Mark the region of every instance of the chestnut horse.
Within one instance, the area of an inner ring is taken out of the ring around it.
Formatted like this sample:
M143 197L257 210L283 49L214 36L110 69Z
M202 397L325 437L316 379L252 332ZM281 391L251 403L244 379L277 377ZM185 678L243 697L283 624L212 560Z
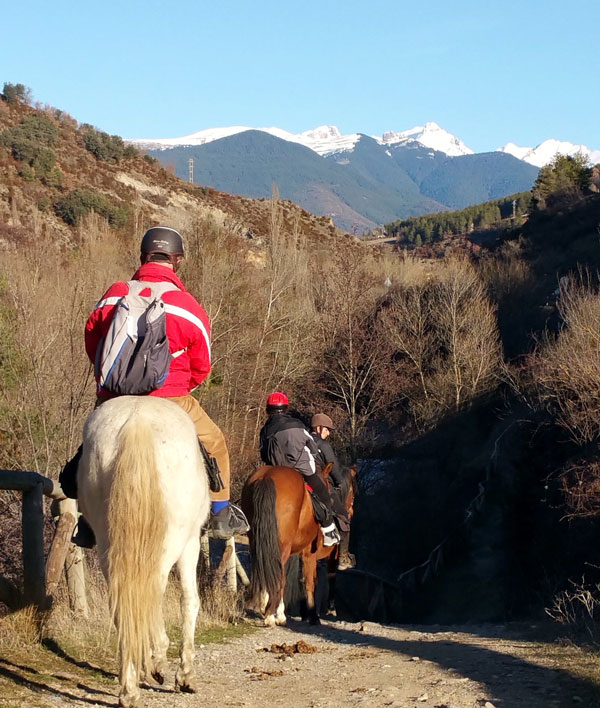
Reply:
M283 625L286 621L284 609L285 565L292 554L300 554L303 564L306 599L309 621L313 624L319 624L319 618L314 599L318 561L338 553L338 546L324 547L319 524L315 521L312 501L303 476L296 469L280 466L263 466L251 475L244 485L241 504L250 524L250 548L252 563L250 591L251 599L249 605L263 613L266 626ZM354 470L344 472L344 480L341 491L347 510L351 513L354 496ZM332 462L322 471L327 484Z

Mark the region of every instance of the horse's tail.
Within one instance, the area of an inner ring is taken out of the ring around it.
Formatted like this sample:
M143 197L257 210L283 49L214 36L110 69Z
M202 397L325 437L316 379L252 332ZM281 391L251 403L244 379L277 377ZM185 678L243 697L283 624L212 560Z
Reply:
M275 612L279 603L283 579L283 569L279 544L279 533L275 506L276 500L276 493L274 481L268 477L257 480L252 486L252 506L253 510L252 539L251 553L253 563L250 590L253 605L265 610L265 614L271 614ZM261 597L264 593L268 593L269 601L266 609L261 607L262 603Z
M163 544L167 527L165 506L159 482L159 474L155 457L153 434L147 423L138 417L132 417L121 430L114 462L108 512L108 589L110 610L116 626L122 668L133 666L138 678L141 671L149 665L152 638L158 630L162 590L159 576Z

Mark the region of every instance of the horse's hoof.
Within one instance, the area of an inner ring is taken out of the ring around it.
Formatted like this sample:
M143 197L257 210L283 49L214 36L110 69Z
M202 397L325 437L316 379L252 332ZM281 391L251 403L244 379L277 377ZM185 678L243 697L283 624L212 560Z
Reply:
M314 616L309 619L309 624L315 626L320 625L321 623L320 619L318 616Z
M275 620L275 624L279 626L286 626L287 622L287 618L283 617L285 618L278 618Z
M196 693L197 689L193 677L185 677L177 674L175 680L175 690L184 693Z
M179 685L179 688L180 692L184 693L188 693L192 694L197 692L197 688L193 685L190 683L184 683Z
M163 685L165 679L164 674L161 669L156 669L152 671L152 677L159 685Z
M119 706L122 708L135 708L139 705L139 701L140 697L139 695L119 695Z

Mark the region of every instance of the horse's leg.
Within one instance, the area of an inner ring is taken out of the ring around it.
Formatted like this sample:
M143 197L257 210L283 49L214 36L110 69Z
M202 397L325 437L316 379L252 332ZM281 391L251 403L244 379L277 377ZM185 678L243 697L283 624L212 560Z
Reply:
M166 632L163 615L162 602L156 609L156 623L152 638L152 651L150 672L155 681L162 685L164 682L166 672L168 667L167 656L167 652L169 645L169 639ZM163 598L168 582L168 572L161 574L160 583Z
M280 549L282 573L278 591L279 597L279 601L274 613L266 616L264 622L266 626L273 627L277 625L285 625L286 621L284 601L285 589L285 566L290 556L291 549L291 545L287 545Z
M291 555L291 545L283 547L282 554L282 570L283 568L282 576L280 600L275 615L275 624L282 626L286 625L287 619L285 613L285 601L284 603L286 578L285 567Z
M122 708L135 708L139 703L141 695L138 683L137 673L134 665L131 661L126 664L120 658L119 663L119 682L121 687L119 697L119 705ZM100 566L107 583L109 579L108 568L108 553L107 534L105 533L98 536L97 541L97 549ZM117 617L115 615L115 626L118 627Z
M269 595L266 590L262 590L260 595L259 606L259 611L264 615L266 614L266 610L269 603Z
M180 652L180 665L176 673L175 683L177 688L186 692L196 692L195 673L193 664L195 655L194 638L196 622L200 604L197 586L196 573L200 548L200 534L196 533L189 540L177 564L182 588L181 609L183 625L182 630L182 642Z
M315 593L317 569L317 559L316 554L311 552L310 545L302 554L307 610L309 623L315 625L321 624L315 604Z

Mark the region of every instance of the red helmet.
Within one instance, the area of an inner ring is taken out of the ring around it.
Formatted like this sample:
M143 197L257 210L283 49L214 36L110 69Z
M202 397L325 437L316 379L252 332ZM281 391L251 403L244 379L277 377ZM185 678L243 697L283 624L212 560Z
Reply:
M289 405L289 399L284 393L280 392L273 392L268 396L267 401L267 406L272 407L283 407Z

